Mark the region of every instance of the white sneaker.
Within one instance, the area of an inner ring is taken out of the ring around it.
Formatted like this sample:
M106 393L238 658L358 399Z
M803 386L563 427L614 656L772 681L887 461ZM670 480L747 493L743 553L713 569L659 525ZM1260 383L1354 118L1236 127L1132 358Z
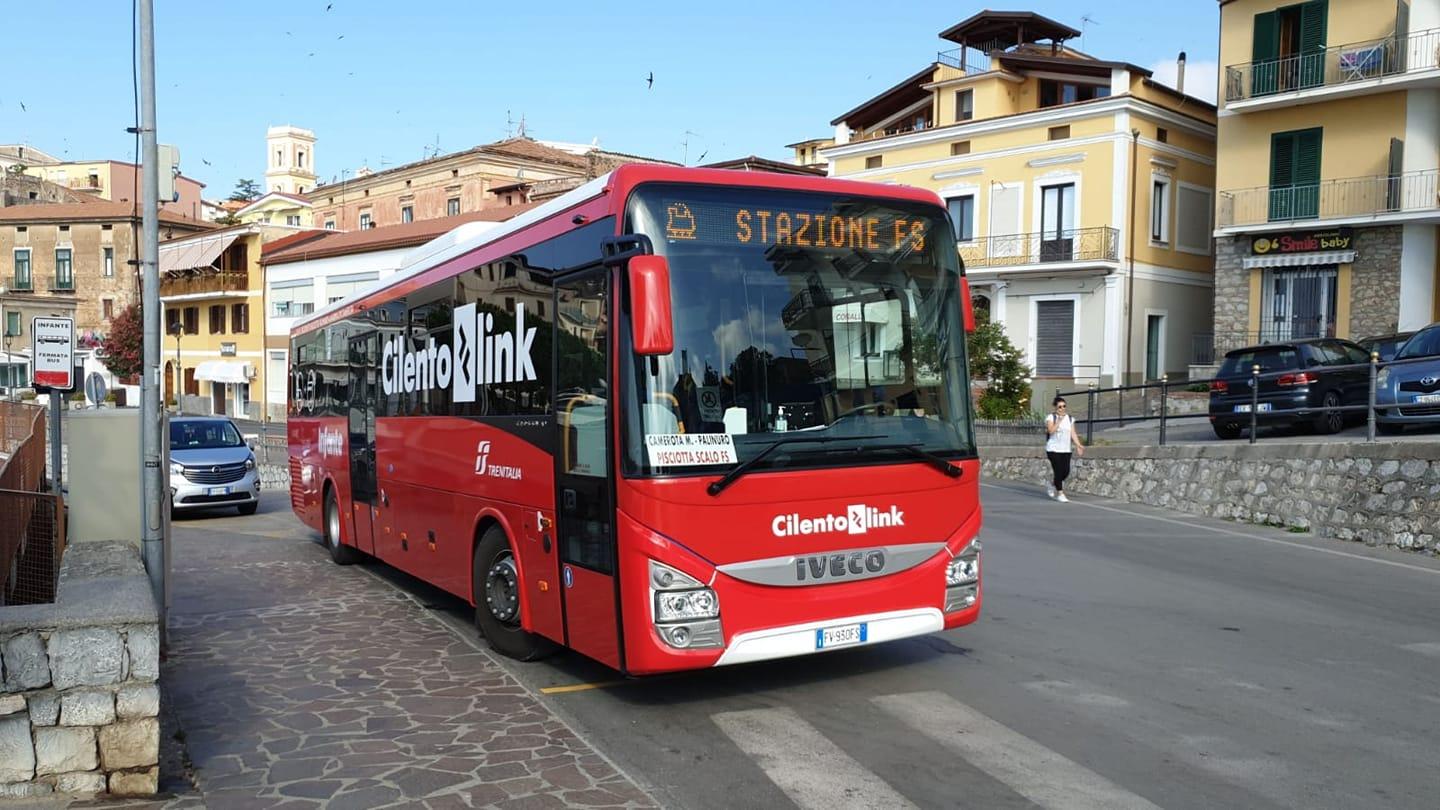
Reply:
M1063 492L1059 492L1056 496L1056 501L1063 503L1067 503L1070 501Z
M1049 498L1053 499L1057 496L1057 492L1053 483L1047 483L1047 494Z

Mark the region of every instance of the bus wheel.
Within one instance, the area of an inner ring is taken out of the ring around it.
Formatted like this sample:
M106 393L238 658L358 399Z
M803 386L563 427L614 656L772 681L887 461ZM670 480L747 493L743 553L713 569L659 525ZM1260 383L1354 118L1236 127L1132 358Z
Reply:
M327 548L333 561L340 565L349 565L359 561L360 555L358 551L352 547L343 544L341 540L341 522L339 509L333 489L327 489L324 505L324 537Z
M551 646L545 639L522 629L520 618L520 583L513 553L503 530L498 526L492 526L483 533L474 555L472 569L472 587L475 604L475 623L493 649L506 656L524 661L536 660L551 650Z

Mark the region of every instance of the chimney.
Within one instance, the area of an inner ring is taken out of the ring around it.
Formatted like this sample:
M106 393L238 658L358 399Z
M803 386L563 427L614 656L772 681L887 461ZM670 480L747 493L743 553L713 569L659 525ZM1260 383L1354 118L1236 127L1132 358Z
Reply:
M1182 51L1178 54L1177 67L1176 91L1183 93L1184 89L1186 62L1186 53Z

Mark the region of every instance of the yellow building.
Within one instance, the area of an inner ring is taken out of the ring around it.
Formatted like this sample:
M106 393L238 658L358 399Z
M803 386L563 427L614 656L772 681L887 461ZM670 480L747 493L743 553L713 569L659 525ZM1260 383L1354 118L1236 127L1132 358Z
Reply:
M259 223L308 228L313 225L313 204L305 197L284 192L274 191L265 194L236 212L235 216L243 223Z
M177 385L183 394L183 405L186 412L214 413L258 420L264 412L264 322L263 317L264 271L260 261L263 244L297 233L295 229L252 223L160 244L161 299L166 336L163 347L166 401L174 399Z
M114 160L47 162L28 162L18 160L13 161L25 166L25 173L65 187L73 191L92 195L98 199L116 202L136 200L139 194L140 172L136 164ZM202 193L204 184L183 175L177 175L173 181L177 199L161 201L161 210L198 220L202 219Z
M1192 333L1209 329L1211 313L1215 106L1154 81L1149 70L1123 62L1102 61L1064 46L1079 31L1030 12L982 12L940 34L959 48L941 53L916 74L835 119L834 144L819 149L833 176L935 189L948 203L977 303L1001 324L1046 384L1147 378L1186 371ZM809 163L814 140L795 144L797 162Z
M1220 87L1215 334L1215 353L1246 343L1320 336L1359 338L1418 328L1440 317L1440 263L1437 259L1440 217L1440 0L1316 0L1300 3L1271 0L1221 0Z

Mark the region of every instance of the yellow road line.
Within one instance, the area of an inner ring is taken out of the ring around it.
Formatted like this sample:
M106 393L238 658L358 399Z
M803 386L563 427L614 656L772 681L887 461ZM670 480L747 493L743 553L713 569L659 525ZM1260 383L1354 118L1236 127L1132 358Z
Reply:
M586 683L541 688L539 691L543 694L560 694L578 692L606 688L622 684L624 681L617 681Z

